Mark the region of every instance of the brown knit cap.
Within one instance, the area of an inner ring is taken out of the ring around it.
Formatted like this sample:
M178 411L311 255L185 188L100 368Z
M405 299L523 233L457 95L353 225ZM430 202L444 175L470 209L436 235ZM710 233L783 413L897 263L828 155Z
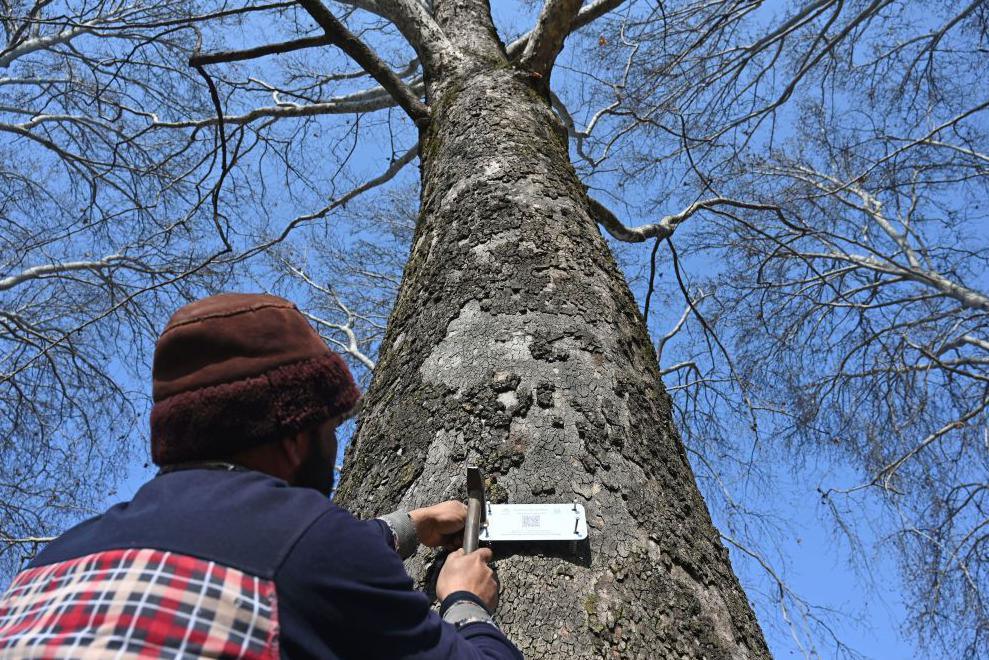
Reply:
M151 412L152 459L159 465L224 457L237 450L274 441L350 412L361 395L343 359L327 347L297 308L284 298L264 294L221 294L196 301L178 310L169 321L156 346L153 365L153 408Z

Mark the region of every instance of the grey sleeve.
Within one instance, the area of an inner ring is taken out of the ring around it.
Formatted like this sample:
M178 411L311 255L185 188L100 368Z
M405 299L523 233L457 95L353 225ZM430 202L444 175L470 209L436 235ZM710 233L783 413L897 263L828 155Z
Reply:
M407 510L400 510L381 516L377 519L385 523L391 531L393 536L393 546L403 560L415 553L420 544L415 527Z
M469 623L482 622L497 627L492 615L476 600L476 596L472 598L467 596L474 596L461 591L448 597L441 605L441 616L443 620L454 625L459 629Z

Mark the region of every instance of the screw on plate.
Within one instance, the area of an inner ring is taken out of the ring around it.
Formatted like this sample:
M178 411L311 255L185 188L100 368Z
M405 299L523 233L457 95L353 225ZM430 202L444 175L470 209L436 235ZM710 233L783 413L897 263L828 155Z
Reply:
M579 524L579 518L578 516L575 520L575 523L574 534L579 534L578 530Z
M574 499L573 502L573 507L572 509L576 514L577 510L577 506L578 502L577 499Z

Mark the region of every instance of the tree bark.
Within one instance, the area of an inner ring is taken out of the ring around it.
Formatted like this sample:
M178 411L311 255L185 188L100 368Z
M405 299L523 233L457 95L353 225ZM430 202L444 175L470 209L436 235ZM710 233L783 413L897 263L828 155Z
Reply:
M336 498L357 514L371 516L402 506L409 508L465 495L465 465L478 464L489 478L488 495L494 502L583 502L588 513L589 540L574 552L565 544L495 546L496 566L502 586L498 620L528 658L765 658L769 651L701 497L672 419L670 398L662 386L654 350L638 308L590 214L584 190L570 163L565 130L552 112L537 77L511 67L486 12L466 11L471 3L450 3L451 9L437 8L437 19L464 57L441 73L425 71L432 121L421 133L422 204L411 252ZM407 567L423 587L435 554L422 549Z

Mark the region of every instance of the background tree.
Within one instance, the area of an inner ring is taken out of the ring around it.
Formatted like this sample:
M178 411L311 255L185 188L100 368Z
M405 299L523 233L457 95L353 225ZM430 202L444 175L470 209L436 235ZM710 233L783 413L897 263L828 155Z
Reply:
M103 482L115 474L145 412L148 348L169 309L194 296L230 287L264 288L303 300L312 320L363 373L378 361L377 381L368 399L375 426L363 425L346 472L395 475L369 463L372 454L414 487L407 491L344 478L341 497L366 498L369 510L458 492L459 460L484 458L497 491L518 500L584 497L618 513L598 536L608 540L587 567L519 555L506 561L503 578L524 582L531 566L561 566L552 583L598 649L617 649L648 628L607 597L641 589L620 567L657 559L672 583L691 586L696 562L676 566L689 551L658 516L680 493L618 487L620 473L643 485L661 457L636 454L643 447L666 451L629 434L644 401L663 401L642 384L584 393L585 369L605 373L630 360L646 383L645 335L586 212L601 224L643 308L686 448L735 560L765 566L771 595L806 655L832 643L825 620L790 590L774 563L770 519L757 514L776 465L823 459L848 467L854 481L820 484L821 501L854 547L866 526L877 525L899 557L921 643L973 656L986 652L985 568L986 236L983 214L987 154L980 79L986 44L986 4L874 2L613 2L529 4L491 26L482 10L456 22L457 4L360 2L321 9L316 3L246 3L230 6L186 2L4 3L1 66L0 283L0 556L10 569L42 539L101 503ZM469 332L494 339L469 345L493 371L469 373L455 363ZM422 154L421 220L407 198L417 190L407 166ZM557 121L567 131L576 179L555 134ZM562 635L529 642L534 650L572 641ZM877 501L887 505L887 519L865 517ZM480 86L488 90L460 115L458 109ZM644 530L624 545L614 530ZM403 282L390 331L384 323ZM615 566L595 563L613 550ZM645 544L649 560L628 552Z

